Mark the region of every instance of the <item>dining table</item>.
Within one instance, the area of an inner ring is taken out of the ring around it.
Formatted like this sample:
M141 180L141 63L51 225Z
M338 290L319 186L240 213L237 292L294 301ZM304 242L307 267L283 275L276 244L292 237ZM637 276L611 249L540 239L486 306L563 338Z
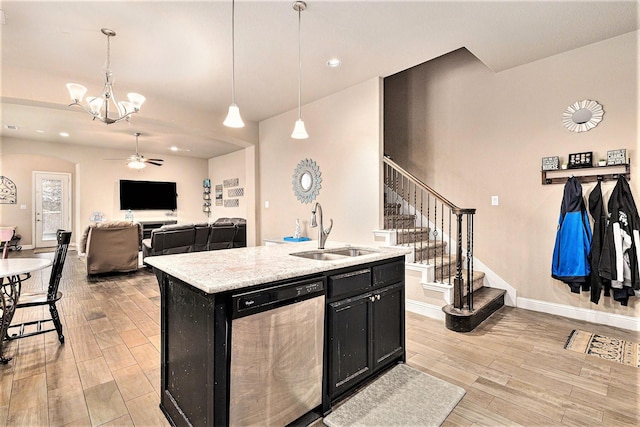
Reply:
M30 278L33 272L44 269L52 265L52 260L45 258L12 258L0 259L0 309L2 313L0 320L0 363L5 364L9 362L12 358L5 358L3 351L3 344L7 336L7 331L11 323L19 300L22 286L22 282Z

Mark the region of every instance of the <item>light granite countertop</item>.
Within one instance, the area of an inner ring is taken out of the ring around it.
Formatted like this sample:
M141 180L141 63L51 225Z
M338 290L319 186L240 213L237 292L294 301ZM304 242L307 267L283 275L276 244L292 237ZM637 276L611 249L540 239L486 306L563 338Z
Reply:
M277 245L240 248L148 257L144 259L146 263L209 294L213 294L281 280L319 273L351 266L393 258L410 253L410 248L385 247L354 245L336 242L327 242L325 246L328 250L350 246L372 250L377 252L355 257L344 257L333 260L315 260L289 255L293 253L317 249L317 241Z

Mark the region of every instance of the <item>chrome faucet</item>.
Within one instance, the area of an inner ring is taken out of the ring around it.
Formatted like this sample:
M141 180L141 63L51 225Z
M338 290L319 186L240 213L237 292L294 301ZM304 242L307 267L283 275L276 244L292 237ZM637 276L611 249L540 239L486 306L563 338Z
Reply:
M320 222L319 226L318 235L318 249L323 249L328 236L331 231L333 224L333 219L329 219L331 223L329 228L325 230L323 227L323 216L322 209L320 203L316 202L312 211L312 215L310 225L310 227L317 227L318 225L316 218L316 211L319 211Z

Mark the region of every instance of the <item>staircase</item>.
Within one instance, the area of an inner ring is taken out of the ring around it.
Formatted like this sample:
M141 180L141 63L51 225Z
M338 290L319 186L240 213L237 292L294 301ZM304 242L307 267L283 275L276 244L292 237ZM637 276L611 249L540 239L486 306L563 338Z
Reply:
M458 208L411 174L388 158L384 158L384 228L393 232L390 244L412 248L412 264L423 267L422 284L427 286L432 285L447 289L453 290L452 303L442 307L447 328L459 332L467 332L471 331L497 310L503 306L505 291L484 286L485 274L473 269L473 222L475 209L464 209Z

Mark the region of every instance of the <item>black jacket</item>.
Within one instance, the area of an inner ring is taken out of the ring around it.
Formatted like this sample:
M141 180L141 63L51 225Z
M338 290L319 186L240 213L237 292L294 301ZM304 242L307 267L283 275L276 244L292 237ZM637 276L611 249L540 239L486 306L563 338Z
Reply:
M600 257L605 236L607 216L604 207L601 188L601 183L600 180L588 196L589 211L594 221L591 251L591 278L590 282L591 298L591 302L598 304L602 292L603 286L605 291L605 296L610 296L610 289L611 285L609 280L602 278L599 274L599 267Z
M611 280L615 300L627 306L629 296L634 296L634 290L640 290L640 282L638 252L640 244L640 218L628 183L624 177L620 177L612 193L608 203L609 216L606 228L599 264L599 276Z

